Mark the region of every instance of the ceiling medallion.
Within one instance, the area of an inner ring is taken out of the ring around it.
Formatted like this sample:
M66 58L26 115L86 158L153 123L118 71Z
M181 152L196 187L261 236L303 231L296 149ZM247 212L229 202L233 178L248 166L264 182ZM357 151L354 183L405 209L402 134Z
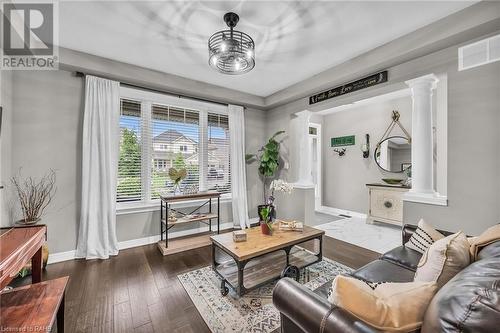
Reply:
M230 30L225 30L214 33L208 40L209 56L209 65L221 73L234 75L248 72L254 68L255 64L255 44L252 38L247 34L233 29L239 21L239 16L234 13L230 12L225 14L223 18Z

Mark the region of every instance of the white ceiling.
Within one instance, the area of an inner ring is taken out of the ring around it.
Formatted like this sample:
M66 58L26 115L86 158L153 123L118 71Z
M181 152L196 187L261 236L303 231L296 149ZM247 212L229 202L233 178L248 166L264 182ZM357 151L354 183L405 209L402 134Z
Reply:
M201 1L152 2L92 1L76 2L70 1L59 4L60 46L128 63L265 97L363 53L469 6L473 2L453 1L384 2L378 1L363 2L313 1L227 1L223 2ZM240 15L240 22L236 28L251 35L256 43L256 67L249 73L237 76L224 75L212 70L208 65L207 41L211 34L226 27L221 17L228 11L233 11Z

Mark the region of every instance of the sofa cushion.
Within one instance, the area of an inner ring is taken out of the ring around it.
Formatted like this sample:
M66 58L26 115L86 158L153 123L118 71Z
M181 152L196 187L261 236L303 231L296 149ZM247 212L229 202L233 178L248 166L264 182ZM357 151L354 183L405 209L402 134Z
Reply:
M383 260L378 259L369 263L352 273L351 275L359 279L371 282L409 282L413 281L414 276L415 272L411 270L395 264L389 261Z
M394 332L406 332L414 330L420 327L426 310L429 303L437 290L436 282L428 282L385 283L377 284L369 283L353 278L339 275L333 280L330 302L346 310L350 313L380 330Z
M395 248L394 249L383 254L381 258L403 266L414 271L415 271L422 255L422 254L414 250L404 246L400 246Z
M433 243L423 255L418 265L415 275L415 281L427 282L436 281L440 289L445 284L454 276L470 263L469 244L466 237L462 231L458 233L448 236Z
M426 312L422 329L422 333L441 332L472 332L477 333L498 332L500 320L500 256L491 256L491 257L474 262L460 272L439 290L431 302ZM499 245L496 250L500 251Z

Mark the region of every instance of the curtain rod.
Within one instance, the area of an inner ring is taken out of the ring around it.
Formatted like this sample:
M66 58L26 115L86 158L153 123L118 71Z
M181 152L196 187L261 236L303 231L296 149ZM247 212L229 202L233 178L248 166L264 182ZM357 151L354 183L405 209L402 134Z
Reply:
M133 88L155 92L165 94L183 99L189 99L198 101L207 102L215 104L227 106L229 103L224 103L207 99L179 94L163 90L156 89L148 87L141 86L134 84L122 81L118 81L121 85ZM78 77L84 77L88 74L80 71L76 71L75 74ZM96 76L116 81L116 80L108 77L104 77L99 75L94 75ZM92 73L88 75L93 75Z

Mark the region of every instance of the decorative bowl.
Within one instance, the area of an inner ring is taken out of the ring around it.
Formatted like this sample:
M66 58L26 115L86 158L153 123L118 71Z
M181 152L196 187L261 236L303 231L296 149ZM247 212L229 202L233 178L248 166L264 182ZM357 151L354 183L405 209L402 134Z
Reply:
M385 178L383 179L382 180L382 181L388 184L392 185L396 185L400 184L405 180L401 179Z

